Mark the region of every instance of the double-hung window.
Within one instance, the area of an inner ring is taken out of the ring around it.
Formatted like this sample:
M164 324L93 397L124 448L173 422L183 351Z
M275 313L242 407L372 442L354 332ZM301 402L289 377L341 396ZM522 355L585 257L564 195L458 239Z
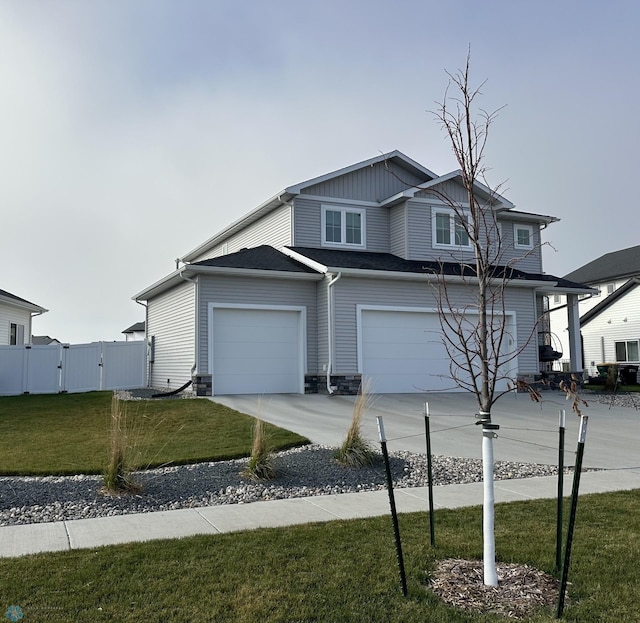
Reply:
M322 241L323 245L330 246L365 247L365 211L360 209L347 208L343 208L335 206L323 206L322 211L322 224L323 236Z
M437 248L448 248L452 247L459 248L470 248L469 236L467 230L470 216L466 213L462 213L446 208L433 208L432 215L432 228L433 246Z
M526 249L533 249L533 230L532 226L519 224L514 224L514 244L515 248Z
M639 340L632 340L630 341L623 341L615 342L616 362L640 362L640 357Z

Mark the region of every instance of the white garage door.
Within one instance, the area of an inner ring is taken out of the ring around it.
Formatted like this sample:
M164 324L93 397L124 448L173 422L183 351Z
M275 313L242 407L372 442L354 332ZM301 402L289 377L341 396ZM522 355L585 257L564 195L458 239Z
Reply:
M214 395L237 394L304 393L304 382L302 360L302 349L301 312L296 310L219 308L215 306L212 311L212 367Z
M441 329L437 313L376 310L363 310L361 315L362 329L362 374L372 383L371 392L376 393L410 393L437 389L454 391L458 388L449 377L449 361L440 337Z
M362 309L361 314L361 368L363 376L372 382L372 393L413 393L427 390L454 391L462 391L451 378L450 360L441 338L442 330L438 314L434 312L420 312ZM497 390L504 390L508 387L506 379L501 379L497 384ZM458 369L456 373L460 379L468 379L469 375ZM513 319L508 317L508 326L512 332ZM505 339L505 352L510 348L510 341ZM505 373L507 378L513 373Z

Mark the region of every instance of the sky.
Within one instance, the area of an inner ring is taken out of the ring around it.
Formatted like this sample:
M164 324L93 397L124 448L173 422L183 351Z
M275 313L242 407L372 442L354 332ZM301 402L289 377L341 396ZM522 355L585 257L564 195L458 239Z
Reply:
M175 269L175 260L286 187L396 149L441 175L459 167L433 113L447 86L448 74L462 67L470 47L472 85L483 83L481 106L489 111L503 107L490 130L485 162L492 185L503 184L501 192L521 210L561 218L544 231L544 270L559 277L610 251L640 244L636 178L638 174L640 59L640 5L637 1L541 0L535 2L458 0L454 2L423 0L269 0L0 0L0 288L50 310L34 319L33 332L71 343L123 339L122 330L144 318L144 309L131 297Z

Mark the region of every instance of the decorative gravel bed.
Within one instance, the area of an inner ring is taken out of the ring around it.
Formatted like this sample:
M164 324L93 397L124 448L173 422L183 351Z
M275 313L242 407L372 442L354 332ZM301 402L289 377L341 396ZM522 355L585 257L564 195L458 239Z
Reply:
M342 467L333 458L334 449L322 446L312 445L277 453L275 462L278 473L273 481L255 482L239 476L246 463L246 459L160 468L136 473L136 477L142 488L141 493L117 497L101 494L102 478L97 475L30 477L0 477L0 525L27 524L225 504L240 504L257 501L376 490L385 488L385 473L381 460L372 467L358 469ZM433 457L433 478L436 485L477 482L482 480L481 460L446 457ZM427 482L427 463L425 455L398 451L390 456L395 487L425 486ZM495 466L495 480L554 475L558 472L555 466L506 462L497 462Z

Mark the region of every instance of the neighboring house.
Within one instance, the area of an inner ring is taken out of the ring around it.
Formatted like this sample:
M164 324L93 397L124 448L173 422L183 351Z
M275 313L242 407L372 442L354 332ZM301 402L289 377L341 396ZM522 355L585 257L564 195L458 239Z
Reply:
M32 336L31 341L32 345L58 345L62 343L55 338L48 336Z
M125 341L140 341L145 339L146 332L145 331L145 323L144 321L138 322L121 332L125 335Z
M463 205L466 197L458 171L440 177L397 150L287 188L181 258L182 267L133 297L147 304L146 326L150 345L150 385L176 388L193 377L199 394L356 392L363 377L370 379L375 394L457 389L449 377L449 360L442 344L434 272L447 275L449 298L459 305L472 305L477 293L460 279L465 262L473 262L473 253L443 195ZM512 377L533 377L541 371L537 321L544 314L546 297L556 292L572 297L567 320L575 327L573 345L576 371L581 358L577 317L577 297L590 291L579 284L543 274L540 247L540 230L558 219L514 210L514 205L502 196L490 196L488 189L478 183L478 194L495 212L504 250L504 262L516 268L505 294L505 320L510 334L504 349L516 355L505 373Z
M640 364L640 289L636 286L640 285L640 245L606 254L569 273L565 278L587 284L595 290L592 294L583 296L579 302L580 325L583 343L584 368L590 376L596 376L598 372L596 366L603 363ZM569 340L564 309L565 298L560 294L549 300L551 329L563 344Z
M28 343L32 334L32 317L48 312L48 310L10 293L0 289L0 345L19 345Z

